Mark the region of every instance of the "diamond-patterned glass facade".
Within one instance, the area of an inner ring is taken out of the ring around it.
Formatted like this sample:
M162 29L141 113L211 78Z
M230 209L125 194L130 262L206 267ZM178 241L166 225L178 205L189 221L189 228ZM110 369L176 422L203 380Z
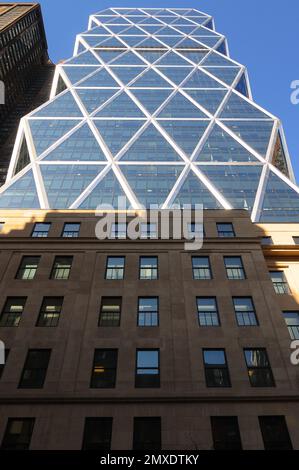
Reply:
M90 16L88 29L77 36L73 57L57 66L50 101L22 119L6 183L0 190L0 208L96 209L99 204L109 204L116 208L118 196L122 196L128 208L139 208L156 204L163 208L200 204L209 209L234 208L250 210L253 222L299 222L299 190L294 181L292 169L280 121L252 101L246 68L230 58L225 38L214 30L214 23L211 17L195 9L111 8Z

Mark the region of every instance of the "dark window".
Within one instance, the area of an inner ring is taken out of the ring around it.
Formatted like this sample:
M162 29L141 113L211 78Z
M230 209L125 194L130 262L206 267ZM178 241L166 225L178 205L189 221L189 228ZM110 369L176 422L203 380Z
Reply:
M139 278L143 280L154 280L158 279L158 258L156 257L140 257L140 268L139 272L140 272Z
M0 364L0 379L1 379L7 362L10 350L9 349L5 349L4 354L4 361L6 362Z
M158 313L159 308L158 305L158 297L140 297L138 300L138 326L144 327L148 326L152 327L154 326L158 326L159 322Z
M1 448L3 450L28 450L30 445L35 419L33 418L9 418L7 424Z
M102 299L100 315L99 322L99 326L106 327L117 327L120 325L121 307L122 300L121 297L103 297Z
M266 350L263 347L258 349L244 349L245 358L248 372L249 379L252 387L271 387L275 386L274 380L270 364Z
M245 273L241 257L224 257L224 262L228 279L233 280L241 280L245 279Z
M95 350L91 382L90 388L115 388L116 377L117 361L118 351L115 349L97 349Z
M155 223L141 223L140 226L140 238L145 239L157 239L158 236L157 231L157 224Z
M195 256L191 258L193 259L192 260L193 278L196 280L207 280L212 279L212 274L211 269L210 262L208 257L201 257Z
M108 280L121 280L124 278L125 258L126 257L108 257L107 260L106 273L105 278Z
M86 418L85 423L83 442L82 450L90 450L107 451L111 449L112 423L113 419L108 417L104 417L100 418Z
M19 325L22 314L23 313L27 297L9 297L6 302L1 314L0 323L0 327L16 327Z
M47 349L33 349L28 351L20 382L19 384L19 388L28 388L32 389L43 388L51 353L51 350Z
M299 245L299 236L294 236L293 239L295 245Z
M137 350L136 359L136 367L135 386L138 388L156 388L160 387L160 375L159 354L159 350L150 349L152 350Z
M236 319L238 326L257 326L258 324L254 305L251 297L233 297L233 301Z
M222 416L220 417L211 417L211 424L213 440L215 450L241 450L242 446L239 428L238 422L238 418L233 416L231 417Z
M198 320L200 326L220 326L217 302L215 297L197 297L197 302Z
M262 245L266 246L269 245L267 246L273 245L273 240L271 236L265 236L267 237L262 237L261 242Z
M127 224L125 223L113 223L111 226L111 238L124 239L126 238L127 234Z
M290 294L290 290L284 273L283 271L270 271L270 275L274 288L275 292L278 294Z
M292 340L299 340L299 311L284 311L283 314L290 336Z
M56 256L54 262L54 263L51 274L51 279L60 280L67 280L69 277L72 265L73 257L69 256Z
M61 311L63 302L63 297L44 297L37 322L37 326L42 327L56 327L58 324Z
M79 237L80 225L80 223L65 223L64 226L62 234L62 237L67 238L75 238Z
M208 349L204 349L203 354L205 370L206 383L208 387L229 387L231 386L228 367L226 357L225 350L223 349L214 350Z
M259 416L259 422L263 440L265 450L292 450L293 448L285 418L284 416Z
M156 451L161 450L161 417L139 417L134 419L133 447L133 450L150 451Z
M36 223L34 226L33 232L32 233L32 237L48 237L48 233L50 229L51 224L49 223Z
M18 279L26 280L30 280L34 279L38 266L40 260L40 256L24 256L19 267L16 277Z
M230 238L235 237L235 235L234 228L232 223L217 223L217 228L218 236L222 238Z

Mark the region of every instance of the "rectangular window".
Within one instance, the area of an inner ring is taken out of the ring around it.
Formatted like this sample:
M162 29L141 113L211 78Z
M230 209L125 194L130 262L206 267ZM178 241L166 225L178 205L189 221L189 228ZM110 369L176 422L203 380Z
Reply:
M217 302L215 297L197 297L196 301L197 301L198 320L200 326L219 326L220 324L218 311Z
M217 227L218 237L223 238L230 238L235 237L235 233L234 228L232 223L216 223Z
M113 223L111 226L111 238L116 239L126 239L127 235L127 224L125 223Z
M299 245L299 236L294 236L293 239L295 245Z
M36 389L43 388L44 382L45 380L49 362L50 360L51 350L47 349L32 349L28 351L19 385L19 388Z
M251 297L233 297L233 301L236 318L238 326L258 326L258 323L254 306L253 301Z
M68 280L69 278L73 260L73 256L56 256L54 262L51 274L51 279L60 280Z
M112 424L113 419L109 417L104 417L100 418L86 418L84 432L82 450L86 450L109 451L111 448Z
M28 450L30 446L31 438L33 431L35 419L33 418L9 418L7 424L1 448L3 450L9 450L13 451L20 450Z
M9 349L5 349L4 354L4 362L5 360L4 364L0 364L0 379L1 379L6 365L7 363L8 358L10 350Z
M140 451L157 451L161 450L161 417L139 417L134 419L133 444L133 450Z
M285 418L284 416L259 416L259 422L265 450L293 450L292 442L291 441Z
M203 257L194 256L192 259L193 279L198 280L208 280L212 279L212 275L209 257Z
M241 257L224 257L224 262L228 279L233 280L241 280L245 279L245 272L242 261Z
M75 238L79 237L80 227L81 224L79 223L65 223L64 226L62 233L62 237L65 238Z
M290 290L284 273L283 271L270 271L270 275L273 285L274 289L277 294L290 294Z
M292 340L299 340L299 311L284 311L283 314L290 336Z
M118 351L115 349L96 349L95 351L94 358L92 374L90 388L115 388L116 377L117 363Z
M244 349L245 358L248 371L249 380L252 387L274 387L275 384L270 364L266 350L263 348L259 348L257 349Z
M122 297L103 297L102 299L100 315L99 322L99 326L104 327L116 327L120 326L121 307L122 301Z
M229 387L231 386L228 367L226 357L225 350L223 349L214 350L208 349L204 349L203 354L205 370L206 384L209 387Z
M266 237L262 237L261 242L262 245L267 246L273 245L273 240L271 236L264 236Z
M240 433L239 429L238 418L234 416L226 417L228 416L219 416L215 417L211 417L211 424L214 447L214 450L242 450L242 446Z
M158 326L159 322L159 316L158 309L159 311L158 302L158 297L140 297L138 300L138 326L145 327L149 326L150 327Z
M25 305L27 298L25 297L9 297L6 302L2 311L0 319L0 327L18 327Z
M154 280L158 279L158 257L140 257L140 259L139 278L142 280Z
M35 277L40 259L40 256L23 256L22 260L17 273L16 278L18 279L27 280L31 280Z
M48 234L50 229L51 223L36 223L34 226L34 228L31 236L34 237L40 238L41 237L48 237Z
M107 257L107 261L105 279L110 280L120 280L124 279L125 257Z
M37 323L37 327L54 327L58 326L58 324L61 312L63 301L63 297L44 297L40 311Z
M159 354L159 350L149 349L147 350L137 350L136 361L135 387L140 388L160 388L160 375Z

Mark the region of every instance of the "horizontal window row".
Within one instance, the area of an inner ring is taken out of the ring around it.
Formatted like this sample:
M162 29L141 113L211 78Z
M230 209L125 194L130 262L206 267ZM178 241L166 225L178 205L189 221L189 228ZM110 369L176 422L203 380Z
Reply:
M155 417L133 417L133 436L132 449L143 451L157 451L163 448L161 417L153 416ZM214 450L241 450L243 446L237 416L211 416L210 420L211 432ZM258 420L261 434L265 450L292 450L293 448L285 417L280 415L268 415L266 416L258 416ZM87 417L85 420L82 441L82 450L88 450L107 451L111 450L111 446L113 430L113 417ZM35 424L35 418L9 418L6 427L1 447L2 450L28 450L30 446Z
M90 381L90 388L96 389L115 388L117 376L118 349L96 349L94 355L93 363ZM21 389L38 389L43 388L45 382L51 355L51 349L29 349L27 355L21 376L18 387ZM136 354L135 377L135 388L160 388L160 349L137 349ZM232 386L225 349L203 349L202 354L206 386L216 388L226 388ZM275 387L275 382L272 371L267 352L265 348L246 348L243 350L245 362L248 372L249 383L253 387ZM6 364L9 360L9 350L6 350ZM5 366L1 366L1 377Z

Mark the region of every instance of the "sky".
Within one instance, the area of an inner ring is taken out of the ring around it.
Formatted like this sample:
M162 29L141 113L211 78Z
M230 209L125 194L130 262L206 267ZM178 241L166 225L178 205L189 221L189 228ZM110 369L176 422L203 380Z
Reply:
M42 8L49 48L50 59L54 62L72 57L76 34L87 29L89 15L109 7L162 7L195 8L213 16L215 20L216 30L227 37L230 51L230 56L235 60L247 66L254 100L260 105L281 119L284 128L297 182L299 182L299 105L291 104L291 83L295 80L299 80L299 31L298 27L299 13L299 2L295 0L287 0L283 2L276 0L250 0L246 1L228 0L137 0L133 1L99 0L39 0Z

